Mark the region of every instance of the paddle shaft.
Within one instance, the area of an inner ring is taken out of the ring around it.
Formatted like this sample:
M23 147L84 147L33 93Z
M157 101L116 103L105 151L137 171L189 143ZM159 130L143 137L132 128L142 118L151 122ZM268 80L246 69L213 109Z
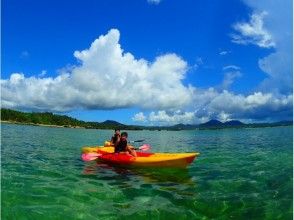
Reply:
M146 140L142 139L141 140L129 141L129 143L131 143L142 142Z

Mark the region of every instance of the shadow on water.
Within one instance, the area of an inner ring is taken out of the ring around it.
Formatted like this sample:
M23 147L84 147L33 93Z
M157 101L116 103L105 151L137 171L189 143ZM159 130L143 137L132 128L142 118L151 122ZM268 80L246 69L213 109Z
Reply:
M192 179L187 168L183 169L184 168L147 168L129 167L113 166L100 162L96 162L94 163L90 163L84 166L83 175L89 175L96 176L100 173L99 177L103 178L103 174L113 174L113 178L120 179L120 178L124 179L129 179L135 177L141 177L147 183L159 183L170 182L182 184L188 184L193 183Z
M104 163L97 162L86 164L82 172L82 177L89 181L99 183L103 183L104 188L109 188L122 197L114 199L111 203L114 211L129 219L138 219L141 215L148 216L151 218L161 216L172 220L174 216L173 213L180 211L181 214L192 219L193 201L197 196L198 192L195 180L189 173L189 169L143 168L131 168L112 166ZM108 211L110 207L106 207Z

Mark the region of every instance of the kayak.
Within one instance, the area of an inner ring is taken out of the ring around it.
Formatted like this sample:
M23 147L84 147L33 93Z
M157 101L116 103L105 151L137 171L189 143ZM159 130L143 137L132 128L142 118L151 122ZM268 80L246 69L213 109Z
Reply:
M133 157L133 156L127 153L123 152L118 153L114 153L114 147L109 145L105 144L107 146L93 147L83 147L82 150L83 153L97 153L102 155L98 159L106 163L116 165L143 167L172 167L183 168L187 166L192 163L195 158L200 154L196 152L194 153L155 153L137 152L137 157Z

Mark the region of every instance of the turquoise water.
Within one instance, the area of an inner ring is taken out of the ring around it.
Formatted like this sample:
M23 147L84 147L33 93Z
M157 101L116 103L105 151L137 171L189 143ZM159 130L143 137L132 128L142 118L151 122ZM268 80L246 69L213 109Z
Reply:
M230 129L210 131L129 131L129 140L144 139L151 145L154 152L186 152L197 151L201 154L188 169L180 170L142 169L131 169L115 168L94 162L86 163L80 160L80 147L87 145L94 145L101 144L112 135L112 130L95 130L60 128L55 128L2 124L1 139L1 185L2 189L1 198L1 219L160 219L292 219L293 206L292 175L293 135L292 127L261 128L251 129Z

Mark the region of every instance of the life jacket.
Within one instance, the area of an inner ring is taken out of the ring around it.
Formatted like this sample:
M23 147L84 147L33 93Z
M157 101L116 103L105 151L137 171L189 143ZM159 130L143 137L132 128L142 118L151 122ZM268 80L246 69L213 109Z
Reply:
M120 140L118 144L116 145L115 149L115 153L122 152L122 151L126 151L127 144L127 140Z

